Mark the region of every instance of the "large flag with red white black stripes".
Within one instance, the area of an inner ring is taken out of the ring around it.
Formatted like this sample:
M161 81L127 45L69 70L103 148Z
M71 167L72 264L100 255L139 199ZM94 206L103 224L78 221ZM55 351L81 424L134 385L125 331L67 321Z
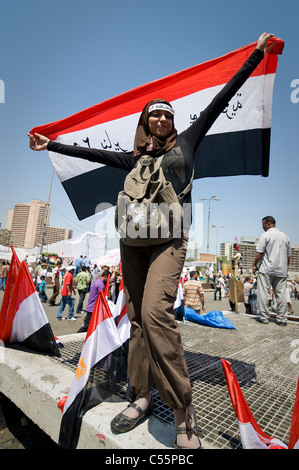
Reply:
M44 135L55 141L67 144L123 152L132 151L135 133L139 116L146 103L155 98L162 98L171 102L176 111L175 126L179 133L191 125L215 96L240 68L256 47L256 43L252 43L225 55L143 85L112 98L64 119L34 128L30 132ZM194 178L241 175L257 175L268 176L273 89L278 59L277 55L282 53L284 42L274 37L275 45L228 104L206 135L195 156L195 169ZM100 164L49 152L50 158L58 177L67 193L79 219L83 219L94 214L96 210L107 207L103 203L115 205L118 192L122 189L126 172ZM88 187L88 191L82 191L82 187Z
M1 308L0 315L0 339L6 344L15 343L19 343L28 348L37 351L52 354L60 357L60 352L47 317L42 305L26 263L24 260L21 264L12 246L11 247L13 251L7 283Z

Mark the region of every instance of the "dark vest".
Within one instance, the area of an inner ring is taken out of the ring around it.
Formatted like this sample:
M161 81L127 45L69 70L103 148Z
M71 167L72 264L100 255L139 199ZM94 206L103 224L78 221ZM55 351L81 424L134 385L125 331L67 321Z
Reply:
M180 135L177 139L176 146L165 154L162 162L162 166L166 180L171 182L173 187L177 194L181 193L189 183L192 176L193 167L194 163L194 154L187 143ZM191 190L184 198L182 202L191 202Z
M176 193L179 194L184 190L189 183L192 176L194 161L194 154L184 138L178 136L175 147L165 154L162 162L162 166L166 180L171 182ZM191 195L191 191L184 196L181 202L184 204L184 218L183 225L185 229L189 230L192 222Z

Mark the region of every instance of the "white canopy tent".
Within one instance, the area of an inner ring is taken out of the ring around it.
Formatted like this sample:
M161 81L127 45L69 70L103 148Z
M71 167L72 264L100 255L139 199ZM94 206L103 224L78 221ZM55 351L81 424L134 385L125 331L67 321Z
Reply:
M59 257L66 258L77 258L81 255L87 256L93 264L95 259L101 258L107 254L107 235L99 234L90 232L86 232L72 239L60 241L55 243L44 246L44 251L51 253L56 253ZM29 262L35 262L39 254L39 246L31 249L19 248L15 248L16 253L21 262L26 256L28 261ZM0 259L10 261L12 254L10 247L0 245Z
M56 253L59 257L77 258L81 255L87 256L92 262L96 259L105 255L107 251L107 235L99 234L90 232L86 232L79 236L72 239L60 241L52 244L47 245L47 253Z
M28 262L35 262L36 258L38 254L38 249L37 247L32 249L19 248L15 248L16 253L20 261L22 261L27 257ZM10 247L6 246L0 245L0 259L3 260L10 261L12 256L12 251Z
M93 261L97 266L101 266L106 265L110 267L113 266L118 266L120 262L120 250L118 249L112 249L114 250L109 250L105 255L97 258Z

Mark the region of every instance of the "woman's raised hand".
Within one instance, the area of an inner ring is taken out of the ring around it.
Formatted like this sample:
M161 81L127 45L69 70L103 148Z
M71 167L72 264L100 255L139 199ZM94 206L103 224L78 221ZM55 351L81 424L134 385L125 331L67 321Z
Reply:
M257 42L257 49L264 51L265 54L271 50L275 43L276 42L274 42L268 46L267 45L268 40L274 37L274 34L270 33L263 33L259 38Z
M45 150L47 149L47 145L50 140L46 137L39 134L29 134L28 132L29 142L29 147L33 150L38 151Z

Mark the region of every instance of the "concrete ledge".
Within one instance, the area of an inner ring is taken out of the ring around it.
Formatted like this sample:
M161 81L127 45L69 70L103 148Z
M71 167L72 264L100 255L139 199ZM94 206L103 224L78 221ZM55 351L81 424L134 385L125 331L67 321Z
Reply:
M18 346L6 348L2 346L0 350L0 391L16 405L57 444L59 435L62 414L57 404L60 399L67 395L73 378L73 372L69 370L51 357L29 351ZM83 419L80 436L77 449L172 449L175 438L175 431L172 425L164 423L153 416L138 425L134 430L124 434L114 434L110 429L110 423L113 417L124 409L126 405L123 400L112 394L106 401L86 413ZM79 338L79 334L60 337L62 344Z

